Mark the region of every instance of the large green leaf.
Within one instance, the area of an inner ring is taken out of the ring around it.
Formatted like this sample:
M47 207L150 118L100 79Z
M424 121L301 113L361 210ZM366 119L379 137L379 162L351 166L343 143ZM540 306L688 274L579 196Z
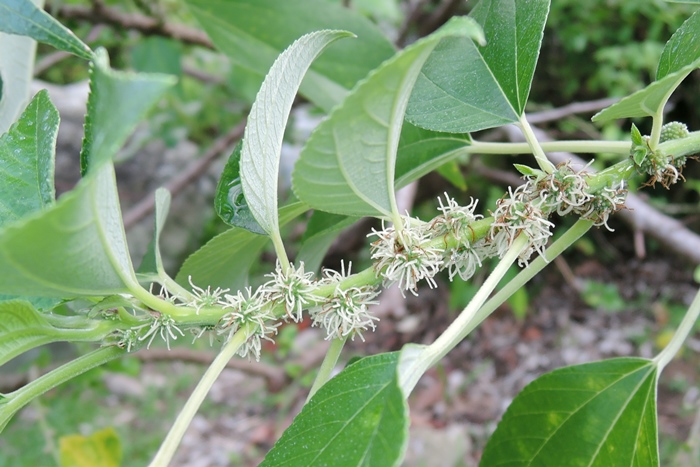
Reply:
M325 54L313 64L300 88L300 93L322 108L328 111L344 97L351 88L371 70L393 54L394 48L378 28L357 12L323 0L187 0L188 5L217 47L240 65L261 75L265 75L279 54L296 39L309 32L325 29L347 30L357 35L358 39L354 41L344 41L334 46L333 54Z
M394 193L395 163L406 106L415 81L423 65L442 38L453 36L480 37L481 29L473 20L463 17L453 19L437 32L407 47L370 74L368 78L360 83L351 93L312 134L302 152L293 174L293 184L296 195L303 201L315 208L336 213L357 216L398 216Z
M0 303L0 366L15 357L30 349L52 342L63 341L97 341L105 337L111 331L110 322L84 320L84 324L77 328L67 328L63 329L55 326L48 322L41 313L34 308L30 303L22 300L12 300Z
M397 383L396 368L399 353L388 353L364 358L351 365L324 385L305 406L263 461L262 466L317 466L324 465L341 467L346 466L387 466L398 465L403 456L408 432L407 404Z
M93 59L93 54L90 48L74 35L70 30L66 28L44 11L28 0L1 0L0 5L0 31L12 34L28 36L36 40L50 45L58 49L71 53L88 60Z
M54 183L54 163L55 145L59 122L59 114L49 99L46 90L38 92L19 119L8 132L0 137L0 228L29 214L43 209L53 204L55 196Z
M697 33L700 29L700 11L696 11L693 15L690 16L672 36L666 44L659 60L659 64L657 70L656 79L659 80L670 74L678 71L689 65L695 63L700 56L700 34Z
M613 119L654 116L663 108L672 93L688 74L700 66L700 37L698 33L700 26L700 10L687 19L666 44L662 53L657 71L656 80L645 88L623 99L593 116L592 120L601 122Z
M563 368L542 376L527 386L514 400L485 448L481 462L485 466L505 465L516 466L555 465L578 466L659 466L657 435L656 401L657 368L653 361L637 358L618 358L609 360Z
M241 149L240 170L242 189L251 212L264 231L272 237L279 237L278 210L277 194L278 190L279 162L284 134L290 110L300 84L310 65L321 52L335 40L353 35L345 31L322 30L304 35L287 48L276 60L265 79L249 114Z
M0 233L0 293L19 295L66 298L81 295L105 295L125 292L128 286L136 283L126 242L120 211L113 166L109 163L102 165L94 174L82 180L76 188L59 199L57 203L41 212L5 227Z
M176 281L187 288L190 275L194 284L205 287L207 286L227 288L238 290L247 285L248 272L254 261L258 258L260 251L268 242L268 237L262 236L241 228L233 228L215 237L187 258L176 277ZM309 209L304 203L296 202L280 209L279 216L281 226Z
M549 0L481 0L470 14L483 28L488 44L484 47L479 47L472 41L466 38L451 38L442 42L436 49L426 64L417 82L407 110L407 120L419 126L438 131L465 133L493 127L517 121L523 112L528 98L543 35L544 26L549 12Z
M700 66L700 58L693 63L673 73L667 75L663 78L653 82L645 88L626 97L609 107L599 112L592 117L592 121L597 122L602 122L614 119L655 116L666 103L673 92L689 73Z
M88 110L85 123L85 133L80 157L82 175L113 158L146 112L163 94L170 87L175 84L175 78L169 75L121 72L110 69L108 55L104 49L98 49L91 70Z
M398 149L398 154L396 162L396 178L395 183L397 188L404 186L411 182L436 169L460 154L459 150L470 144L471 140L469 134L457 134L436 132L417 127L405 121Z

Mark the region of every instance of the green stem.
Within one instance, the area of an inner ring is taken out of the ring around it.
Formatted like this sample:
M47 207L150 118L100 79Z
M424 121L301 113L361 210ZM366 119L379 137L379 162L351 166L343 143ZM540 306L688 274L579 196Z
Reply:
M282 269L285 273L289 273L291 268L291 264L290 263L282 240L279 231L277 231L270 235L274 248L281 265Z
M326 354L306 400L306 404L313 396L330 378L332 372L336 365L347 338L346 336L345 338L333 339L332 338L330 346Z
M529 123L526 118L524 112L519 119L519 125L522 130L526 140L532 151L541 170L542 170L546 173L551 174L554 170L554 166L547 158Z
M501 260L466 307L447 329L430 345L422 349L420 357L416 359L406 368L400 368L399 375L399 383L405 396L408 396L421 376L431 367L438 362L452 349L463 340L469 331L469 324L492 292L530 241L524 233L517 237Z
M652 117L652 126L649 143L649 146L652 151L656 149L659 144L660 140L661 131L663 124L663 111L664 105L660 105L655 113Z
M571 141L561 141L541 142L540 146L544 152L597 153L611 153L628 155L630 151L630 141L601 141L573 140ZM532 147L527 143L482 142L473 140L470 145L466 146L459 150L467 153L496 154L528 154L532 153Z
M677 330L674 334L669 343L654 359L661 372L665 367L673 358L677 353L688 336L691 333L700 314L700 290L699 290L690 306Z
M166 273L163 271L159 271L159 279L161 283L171 295L174 295L184 300L190 301L194 299L194 295L188 290L179 284Z
M124 354L127 350L114 346L102 347L71 361L40 377L21 388L0 398L0 431L4 428L12 416L20 409L32 400L51 389L95 367L99 366Z
M243 327L233 335L213 361L199 382L174 423L151 463L150 467L166 466L170 463L179 445L184 434L212 386L229 361L246 341L249 334L255 327L251 324Z
M687 137L678 139L670 140L660 144L659 147L665 153L677 157L685 156L695 154L700 152L700 131L695 131L690 133Z
M546 249L544 257L538 257L510 281L480 308L478 312L465 328L467 334L477 327L482 321L492 313L509 298L513 294L543 269L555 258L568 248L588 231L593 225L592 221L584 220L579 220L558 239L552 245Z

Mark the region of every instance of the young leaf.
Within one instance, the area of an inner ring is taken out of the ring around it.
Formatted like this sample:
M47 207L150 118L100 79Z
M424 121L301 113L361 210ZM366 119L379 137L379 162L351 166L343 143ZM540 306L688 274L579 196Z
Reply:
M438 131L465 133L498 126L517 121L524 111L536 65L550 4L549 0L516 1L512 0L481 0L469 15L482 25L487 42L486 47L479 47L471 40L464 38L451 38L440 43L426 64L417 82L407 110L407 120L419 126Z
M85 133L80 158L82 175L97 168L102 164L112 159L149 108L154 105L167 89L176 83L172 76L156 74L141 74L114 71L109 66L109 60L105 49L98 49L91 69L90 84L90 94L88 100L88 111L85 122Z
M355 216L398 216L394 194L395 162L407 102L421 68L436 45L445 37L454 36L480 37L481 30L473 20L463 17L453 19L437 32L407 47L370 74L368 78L360 83L343 102L316 128L303 150L293 174L293 186L296 194L300 199L313 207L326 211Z
M345 31L324 30L307 34L298 39L278 57L266 77L251 109L242 144L240 164L241 185L251 213L266 233L274 237L279 235L277 192L278 194L279 161L284 133L291 107L299 86L308 68L317 56L329 45L340 38L353 36Z
M216 190L214 202L216 212L225 223L234 227L239 227L247 230L251 232L264 235L265 231L256 220L253 216L243 193L240 174L240 161L242 145L240 141L234 149L226 164L221 176Z
M54 160L56 139L60 115L49 99L47 91L43 90L37 93L19 119L8 132L0 137L0 212L0 228L27 215L41 210L53 204L55 196L54 181Z
M613 119L636 117L653 116L664 106L672 93L688 74L700 66L700 39L697 32L700 27L700 10L686 20L666 44L662 53L657 70L656 80L645 88L623 99L593 116L592 121L602 122Z
M28 36L36 40L50 45L56 48L76 55L87 60L93 59L93 53L90 48L74 35L70 30L66 28L44 11L29 0L3 0L0 4L0 31L5 33Z
M155 191L155 221L153 238L149 245L148 249L137 271L138 275L155 276L164 276L165 272L163 267L159 241L163 226L166 222L170 206L171 198L170 192L165 188L160 187Z
M238 290L247 285L248 270L268 241L267 237L254 234L247 230L237 228L233 228L215 237L187 258L176 277L176 281L185 287L189 287L188 279L191 275L193 283L198 285L227 288ZM279 217L281 226L285 224L306 211L309 207L302 203L296 202L280 209Z
M125 292L128 286L136 284L122 224L113 166L109 163L103 165L91 176L83 179L76 188L59 199L57 203L41 212L5 227L0 233L0 293L20 295L64 298L82 295L105 295Z
M268 454L261 465L268 466L333 465L338 467L349 466L387 466L398 465L403 457L408 433L407 405L397 383L396 368L399 353L388 353L364 358L351 365L325 384L312 398Z
M487 445L482 456L481 465L558 465L617 466L626 465L659 466L656 413L657 368L652 361L638 358L618 358L604 361L563 368L542 376L524 388L511 404Z
M343 41L334 45L333 54L324 54L312 65L300 87L300 93L317 105L327 111L340 102L351 88L371 70L379 65L394 53L394 48L381 31L356 10L344 8L337 4L322 0L187 0L187 3L218 49L230 56L238 65L264 76L280 53L297 38L312 31L331 29L352 31L359 37L353 41Z
M33 348L53 342L62 341L97 341L103 338L113 330L110 324L104 321L91 321L86 319L78 328L62 328L54 326L45 319L42 313L36 310L29 302L22 300L11 300L0 303L0 366L15 357Z

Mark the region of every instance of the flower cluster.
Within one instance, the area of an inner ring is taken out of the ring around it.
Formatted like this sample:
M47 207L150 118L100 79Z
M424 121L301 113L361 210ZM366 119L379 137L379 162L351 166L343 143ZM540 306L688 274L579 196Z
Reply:
M488 238L490 239L494 253L500 258L504 255L518 236L522 234L526 235L529 240L528 245L519 256L518 263L522 266L527 264L532 253L537 252L543 256L547 241L552 234L551 229L555 224L547 220L548 214L543 208L543 199L538 192L531 189L532 183L528 182L514 191L509 187L508 194L497 202L497 208L493 213L494 221L491 226Z
M376 327L375 322L380 319L369 312L369 306L379 304L375 299L380 291L375 287L366 285L358 287L342 288L341 283L350 273L351 263L348 268L347 275L343 263L341 272L330 270L324 270L324 277L321 282L325 284L336 285L333 294L323 304L310 310L310 315L313 321L311 326L320 326L326 330L326 339L351 337L353 340L356 334L364 341L362 332Z
M287 318L299 323L302 319L302 310L311 304L322 299L314 295L314 291L316 286L313 280L313 272L304 272L304 262L301 262L299 268L295 269L293 265L285 271L278 260L274 272L265 276L272 278L263 287L270 301L280 303L284 303L285 310Z
M231 309L221 319L218 326L218 334L227 334L227 341L242 328L251 328L245 342L237 353L242 357L255 356L256 360L260 360L260 353L262 346L262 339L274 342L269 336L277 333L278 323L273 324L275 317L271 309L271 305L262 287L253 292L251 287L246 287L245 294L240 291L233 295L224 295L224 309Z
M367 236L375 236L379 238L371 244L371 259L376 260L374 266L377 274L383 276L385 287L396 283L403 294L406 289L417 296L417 283L424 278L432 289L437 286L433 278L439 271L443 263L443 250L434 244L429 225L420 221L414 221L408 217L403 217L403 224L399 230L394 227L384 228L380 231L374 230Z
M189 283L192 288L193 297L190 301L186 303L187 305L195 308L197 315L202 308L219 305L221 304L222 295L223 295L231 289L223 289L219 287L213 290L212 290L210 285L206 289L196 286L192 281L191 276L188 276Z
M185 335L181 329L176 324L174 319L170 316L156 311L152 311L153 318L150 322L131 328L132 331L137 332L142 329L148 328L147 332L137 338L140 342L149 339L146 348L148 349L158 333L165 342L169 351L170 347L170 339L176 340L178 336L174 331L183 336ZM133 342L129 342L128 347L129 352Z

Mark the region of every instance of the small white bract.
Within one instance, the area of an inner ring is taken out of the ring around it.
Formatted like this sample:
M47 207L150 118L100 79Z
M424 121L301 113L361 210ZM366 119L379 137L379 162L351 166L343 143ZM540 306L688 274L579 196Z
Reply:
M451 250L448 257L445 260L445 266L448 270L450 282L457 274L463 281L467 281L475 274L477 267L482 267L482 260L488 256L480 256L480 251L483 251L485 242L483 239L472 245L467 244Z
M378 240L371 244L371 259L376 260L374 264L377 275L383 277L385 287L397 282L400 291L409 290L412 294L417 295L417 283L424 278L431 288L438 287L433 278L439 271L443 263L443 250L431 244L431 236L428 224L418 221L414 226L410 218L404 217L403 229L397 232L394 227L384 228L380 231L373 230L368 236L377 236Z
M137 331L146 327L150 327L146 333L138 338L141 342L142 341L150 337L146 348L149 348L158 333L165 342L169 351L170 349L170 339L176 340L178 336L172 331L177 331L181 337L185 335L175 323L174 319L167 315L157 312L153 312L154 318L151 322L132 328L133 331Z
M293 264L287 272L283 271L280 263L278 260L274 272L266 275L272 279L262 286L270 300L274 302L284 303L287 318L297 322L302 321L302 310L309 305L322 299L314 295L315 285L313 279L313 272L304 272L304 262L301 262L299 268L295 269Z
M205 307L220 305L222 304L220 297L231 289L223 289L218 287L212 291L211 286L209 286L205 289L197 286L192 282L191 276L188 276L188 281L191 286L194 297L187 305L195 308L197 314L199 314L200 310Z

